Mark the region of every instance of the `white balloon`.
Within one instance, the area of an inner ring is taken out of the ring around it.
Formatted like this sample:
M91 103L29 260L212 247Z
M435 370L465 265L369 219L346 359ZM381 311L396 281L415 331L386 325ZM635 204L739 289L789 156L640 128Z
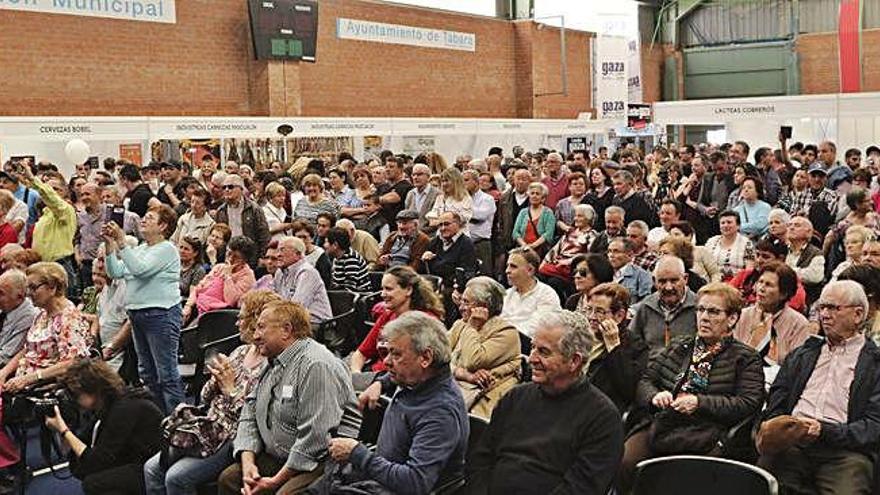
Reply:
M65 153L68 159L75 165L84 163L90 157L91 153L88 143L80 139L73 139L66 144Z

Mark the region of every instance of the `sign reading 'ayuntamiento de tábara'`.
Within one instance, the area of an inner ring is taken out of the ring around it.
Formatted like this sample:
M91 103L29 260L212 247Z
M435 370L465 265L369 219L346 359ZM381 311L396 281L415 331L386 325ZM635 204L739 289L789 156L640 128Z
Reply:
M110 18L134 21L149 22L176 23L176 9L175 0L0 0L0 10L10 10Z
M420 27L373 22L362 20L342 18L337 18L337 38L344 39L406 45L429 48L434 48L475 52L476 48L476 34Z

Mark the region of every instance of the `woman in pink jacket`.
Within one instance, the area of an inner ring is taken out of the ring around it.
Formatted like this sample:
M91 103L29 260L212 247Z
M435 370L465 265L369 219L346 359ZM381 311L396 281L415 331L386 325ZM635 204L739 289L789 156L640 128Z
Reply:
M256 282L255 276L247 261L254 253L256 246L252 240L244 236L238 236L231 239L227 245L225 263L221 263L214 266L211 271L192 291L183 311L183 321L188 321L193 314L193 307L197 309L197 315L213 310L237 307L242 296L254 287Z

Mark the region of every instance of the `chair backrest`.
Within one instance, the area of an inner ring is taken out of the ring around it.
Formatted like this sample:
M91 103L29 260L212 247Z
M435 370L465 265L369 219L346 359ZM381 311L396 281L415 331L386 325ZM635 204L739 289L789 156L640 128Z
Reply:
M222 309L207 312L199 316L197 327L198 340L200 345L219 340L232 335L238 334L238 329L236 324L239 318L239 313L238 309Z
M433 289L437 292L442 292L443 285L443 281L441 277L434 275L423 274L422 277L426 280L432 284Z
M381 285L382 279L384 275L384 271L370 271L368 275L370 282L370 287L371 291L381 291Z
M356 301L359 296L355 293L344 290L331 290L326 292L332 309L333 316L339 316L355 309Z
M390 399L384 396L379 399L376 409L365 408L362 412L361 424L358 437L358 440L365 444L372 445L376 444L384 417L385 411L390 403Z
M683 455L657 458L644 461L638 464L635 485L632 494L637 495L651 494L656 495L677 495L693 491L694 487L699 487L700 492L715 495L776 495L778 491L778 483L770 473L758 467L732 460L712 457Z
M466 457L466 463L469 463L471 456L479 445L483 436L489 425L489 422L485 419L479 416L473 414L469 414L469 423L470 431L468 441Z

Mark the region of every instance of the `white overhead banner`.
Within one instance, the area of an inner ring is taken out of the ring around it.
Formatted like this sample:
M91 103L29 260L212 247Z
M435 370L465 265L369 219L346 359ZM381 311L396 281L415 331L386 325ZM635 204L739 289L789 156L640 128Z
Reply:
M594 81L596 81L596 100L597 116L599 120L612 120L625 121L627 113L628 89L627 73L628 57L627 41L623 37L600 36L595 39L595 50Z
M835 117L839 111L839 99L837 95L805 95L799 96L697 100L670 102L658 102L653 105L654 121L659 124L668 125L720 125L734 121L763 120L775 121L815 117L820 118ZM870 108L870 113L878 110L876 97L870 106L864 97L861 102L853 107Z
M337 38L344 39L415 46L420 47L474 52L476 48L476 37L475 33L469 33L393 24L380 23L362 20L343 18L337 18Z
M110 18L133 21L167 23L176 23L176 0L0 0L0 10L11 10L20 11Z
M641 75L641 44L638 26L638 2L629 2L624 8L628 12L598 14L600 25L599 33L603 36L616 36L623 37L627 44L627 73L628 101L632 103L643 102L643 97Z

